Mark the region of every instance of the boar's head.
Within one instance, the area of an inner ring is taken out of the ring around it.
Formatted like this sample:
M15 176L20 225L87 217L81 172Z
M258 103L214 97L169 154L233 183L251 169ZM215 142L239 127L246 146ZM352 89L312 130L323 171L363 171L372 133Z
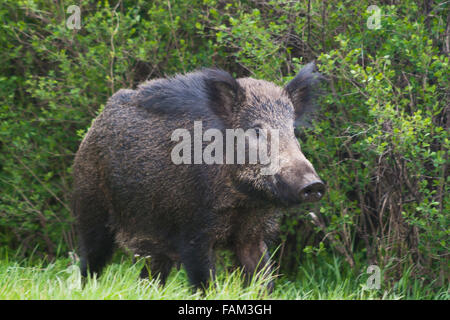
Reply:
M302 116L310 106L312 92L319 81L320 74L316 72L314 63L310 63L303 68L292 81L283 88L267 81L250 78L233 79L227 72L208 69L206 73L210 72L211 77L207 77L210 81L215 111L225 119L229 128L238 129L247 132L255 132L256 134L246 134L246 154L254 146L261 146L260 141L265 141L267 146L267 155L271 162L269 171L267 162L263 164L262 160L255 163L249 163L249 154L246 155L246 163L235 165L234 178L238 187L242 190L273 201L278 201L284 205L292 205L303 202L317 201L322 197L325 191L325 186L319 177L311 163L303 154L299 143L294 133L294 129L302 120ZM240 150L235 149L235 159Z

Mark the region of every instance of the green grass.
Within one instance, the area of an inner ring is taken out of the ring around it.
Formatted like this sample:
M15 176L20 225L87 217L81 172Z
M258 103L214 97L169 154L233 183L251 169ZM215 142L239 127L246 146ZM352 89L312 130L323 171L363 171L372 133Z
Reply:
M73 264L69 258L59 258L52 262L35 259L21 260L4 255L0 260L0 299L449 299L449 287L433 289L432 285L424 285L416 280L409 280L408 273L390 289L371 290L365 289L366 275L355 276L340 258L318 259L308 259L300 268L297 276L294 280L284 276L277 276L275 289L271 296L261 289L270 277L259 276L248 286L243 285L240 269L230 272L219 267L216 283L210 285L204 296L200 291L194 292L189 286L184 269L173 271L164 287L160 287L157 280L142 280L138 277L143 260L133 264L129 258L121 258L107 266L101 277L88 279L83 289L78 266Z

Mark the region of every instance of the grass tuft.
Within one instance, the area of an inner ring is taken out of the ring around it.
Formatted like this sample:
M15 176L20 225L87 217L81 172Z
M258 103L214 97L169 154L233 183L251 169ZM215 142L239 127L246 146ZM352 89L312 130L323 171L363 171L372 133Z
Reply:
M139 273L144 261L131 262L131 259L123 259L107 266L100 277L90 277L82 288L79 267L68 258L60 258L50 262L35 259L19 260L4 255L0 260L0 299L88 299L92 300L127 299L139 300L144 299L251 299L378 299L449 299L449 287L437 289L410 278L407 270L402 278L391 289L382 286L380 290L369 290L365 285L366 277L354 275L341 258L335 257L328 261L321 261L309 259L300 267L297 277L275 276L264 271L259 272L246 287L244 283L241 269L229 271L225 268L217 272L216 281L211 282L205 293L193 291L189 284L184 270L173 271L164 287L160 287L158 279L139 280ZM271 295L263 289L271 280L275 280L275 289Z

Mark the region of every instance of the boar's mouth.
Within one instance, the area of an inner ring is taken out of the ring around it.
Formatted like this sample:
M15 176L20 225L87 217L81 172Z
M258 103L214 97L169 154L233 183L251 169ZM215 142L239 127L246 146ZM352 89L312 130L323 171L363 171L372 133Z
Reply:
M235 185L238 190L239 191L245 194L251 198L252 199L256 200L269 201L274 201L272 192L270 192L270 186L263 189L259 189L254 186L251 182L247 181L240 181Z
M269 203L279 207L286 207L286 208L295 206L305 202L311 202L299 196L299 192L287 183L284 180L280 175L276 174L275 173L273 181L265 181L262 188L257 188L249 181L241 181L235 185L239 191L247 195L254 200L260 200L265 204Z
M274 196L280 201L282 205L287 207L300 204L302 202L300 197L299 197L297 192L295 192L291 186L289 186L279 174L275 174L275 179Z

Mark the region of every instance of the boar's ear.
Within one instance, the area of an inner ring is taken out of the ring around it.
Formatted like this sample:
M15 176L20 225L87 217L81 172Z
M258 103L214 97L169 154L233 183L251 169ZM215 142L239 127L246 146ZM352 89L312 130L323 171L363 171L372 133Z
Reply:
M242 96L242 89L236 80L228 72L218 69L205 69L202 70L205 76L205 82L209 90L211 106L214 112L220 116L230 117L235 110Z
M311 111L312 107L312 99L314 90L318 83L322 78L321 74L316 71L316 67L313 61L302 68L295 78L290 81L284 88L288 94L293 104L295 111L296 124L298 124L302 115L306 112Z

